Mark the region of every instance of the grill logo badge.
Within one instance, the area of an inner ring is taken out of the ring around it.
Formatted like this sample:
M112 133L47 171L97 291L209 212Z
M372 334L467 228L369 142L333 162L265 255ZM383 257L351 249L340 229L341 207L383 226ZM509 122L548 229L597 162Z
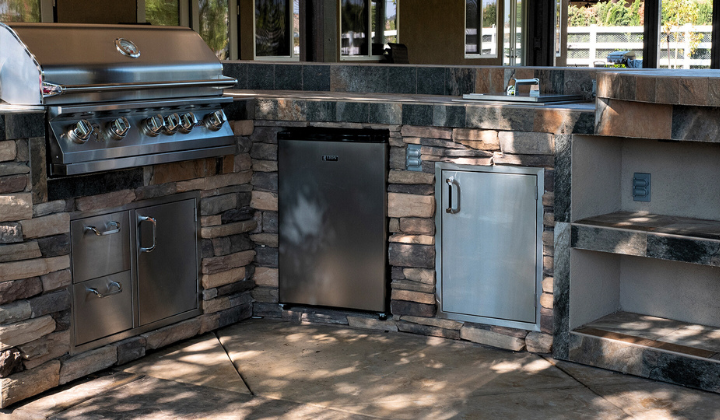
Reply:
M138 58L140 56L140 52L137 46L131 41L124 38L117 38L115 41L115 45L118 51L122 54L128 57L134 58Z
M339 157L336 155L323 155L322 157L322 161L326 161L335 162L339 160Z

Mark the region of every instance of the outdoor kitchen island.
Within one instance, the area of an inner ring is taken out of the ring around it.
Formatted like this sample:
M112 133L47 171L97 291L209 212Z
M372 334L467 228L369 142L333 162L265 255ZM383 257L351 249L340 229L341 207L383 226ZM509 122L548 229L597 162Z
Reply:
M569 319L571 277L566 265L570 248L566 245L571 173L569 147L577 138L596 135L594 103L548 107L493 106L453 101L451 96L377 93L362 91L367 80L353 76L353 92L330 93L331 66L270 65L276 77L286 71L327 68L327 88L310 92L248 91L248 67L269 65L238 63L246 69L244 82L231 62L224 73L239 80L239 90L225 91L236 100L224 109L236 134L237 150L234 155L143 167L68 178L48 178L45 166L45 123L43 113L4 113L0 158L0 291L0 367L3 407L97 371L142 357L145 352L240 321L253 315L302 322L345 324L356 327L398 331L465 340L515 351L554 352L555 357L574 360ZM376 314L310 307L279 308L277 298L277 131L300 126L389 129L390 151L388 184L390 320L378 320ZM87 351L71 352L72 306L68 287L72 284L70 253L70 220L76 212L121 210L139 201L193 192L200 195L201 307L203 315ZM488 166L494 164L545 168L543 207L542 262L544 278L538 296L541 317L538 330L525 330L438 318L435 291L435 229L434 162ZM421 145L422 171L406 171L406 147L410 144ZM682 375L656 378L716 391L709 383L683 381ZM555 213L561 214L563 226L554 235ZM509 70L477 68L477 75ZM477 90L476 76L462 90ZM301 80L308 83L315 79L305 76Z

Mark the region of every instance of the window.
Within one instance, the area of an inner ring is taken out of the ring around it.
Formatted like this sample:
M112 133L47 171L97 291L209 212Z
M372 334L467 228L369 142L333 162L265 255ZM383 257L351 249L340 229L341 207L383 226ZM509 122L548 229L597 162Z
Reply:
M660 48L657 68L683 69L710 68L712 33L712 14L713 4L711 0L662 0L661 6Z
M521 66L525 65L525 31L526 27L525 22L525 0L504 0L503 35L503 65L514 66Z
M608 61L608 54L621 51L629 51L628 57L633 54L635 59L639 60L643 58L645 4L644 0L634 0L623 2L601 1L596 3L576 2L569 2L566 15L567 25L566 62L568 66L585 67L607 67L616 65Z
M219 60L229 59L230 55L229 10L228 0L199 0L199 22L200 26L199 31L200 35L207 44L215 53Z
M465 51L466 58L493 57L497 57L497 0L466 0Z
M562 49L561 50L562 34L562 0L556 0L555 5L555 26L554 41L555 57L561 57Z
M146 22L152 25L172 26L176 26L180 25L180 16L178 0L145 0L145 6Z
M40 4L40 0L8 0L0 2L0 21L5 22L41 22Z
M384 50L389 47L386 43L395 43L399 42L398 25L398 0L379 0L375 1L363 0L340 0L340 24L341 28L340 51L342 59L365 58L371 58L376 59L383 54Z
M254 0L255 16L255 54L256 58L269 57L275 59L286 57L290 59L298 59L299 55L299 0L292 0L291 8L291 0Z

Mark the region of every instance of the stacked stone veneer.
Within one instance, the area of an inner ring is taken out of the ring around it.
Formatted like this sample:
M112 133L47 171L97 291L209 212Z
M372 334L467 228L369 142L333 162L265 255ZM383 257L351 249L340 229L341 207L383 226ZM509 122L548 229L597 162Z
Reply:
M46 179L45 163L44 114L0 114L0 407L4 407L49 389L97 371L142 357L146 352L250 317L252 312L253 264L257 252L249 234L259 225L254 219L251 207L251 178L250 140L239 135L237 153L233 156L167 164L67 179ZM196 190L200 194L202 251L201 270L201 316L79 354L71 354L71 294L70 219L84 212L123 208L134 202ZM245 123L236 126L238 135L250 134Z
M553 177L555 133L466 128L301 121L283 121L277 120L254 120L254 130L250 136L253 176L252 207L256 210L257 228L250 237L257 242L254 280L257 286L252 292L255 302L253 308L254 315L297 322L345 324L355 327L397 331L464 340L516 351L550 352L552 345L553 319ZM305 126L386 129L390 130L390 154L388 188L389 244L391 319L380 321L376 315L340 310L294 307L282 310L278 303L278 222L277 133L289 127ZM435 268L435 162L449 162L472 165L489 165L492 161L499 164L546 167L545 177L543 251L543 290L540 298L542 331L538 332L484 325L438 318L435 294L436 275ZM421 144L423 172L405 171L405 152L408 144ZM283 115L284 102L259 100L254 104L256 115ZM250 126L253 121L237 121L235 125ZM287 116L295 118L299 115L290 110ZM541 121L538 127L554 126ZM296 103L294 109L304 108ZM562 117L548 120L557 122ZM552 114L559 117L563 111Z
M0 408L91 373L142 357L147 352L255 315L295 321L332 323L460 339L517 351L549 352L552 346L554 146L573 133L592 134L594 113L588 110L487 107L456 104L426 104L395 102L324 101L274 98L238 100L226 109L237 138L236 155L68 178L47 179L43 114L0 114ZM308 126L388 129L391 134L388 195L391 319L382 322L372 315L349 311L310 309L281 310L278 304L278 215L277 132L291 126ZM435 229L434 164L438 161L482 165L489 163L546 167L544 206L543 262L545 277L543 283L541 333L440 319L435 304ZM88 212L101 213L126 208L136 202L195 190L201 197L201 316L89 351L71 355L71 318L70 220ZM404 170L406 144L422 144L423 172L409 172Z

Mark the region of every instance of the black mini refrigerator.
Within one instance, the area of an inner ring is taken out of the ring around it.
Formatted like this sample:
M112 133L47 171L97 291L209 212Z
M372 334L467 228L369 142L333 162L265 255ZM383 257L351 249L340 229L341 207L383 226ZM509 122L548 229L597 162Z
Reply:
M279 301L284 304L315 305L385 313L388 299L387 264L387 190L388 130L354 130L303 128L278 133L279 206Z

